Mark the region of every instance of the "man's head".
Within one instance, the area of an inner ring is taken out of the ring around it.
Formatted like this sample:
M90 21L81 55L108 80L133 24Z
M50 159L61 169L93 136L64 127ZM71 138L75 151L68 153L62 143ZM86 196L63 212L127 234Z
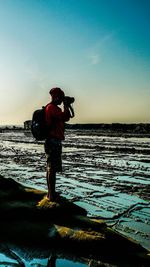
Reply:
M50 91L49 92L52 98L52 102L57 105L59 105L63 102L65 94L64 93L59 87L57 87L50 89Z

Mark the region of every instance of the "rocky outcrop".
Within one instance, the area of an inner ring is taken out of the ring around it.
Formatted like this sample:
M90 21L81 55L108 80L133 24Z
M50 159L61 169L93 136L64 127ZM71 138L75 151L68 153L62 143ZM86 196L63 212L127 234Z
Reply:
M56 248L60 247L81 255L93 255L102 259L108 258L111 260L117 260L122 257L130 259L134 261L143 263L144 262L149 263L148 251L140 245L132 240L121 235L110 228L108 228L104 221L91 219L86 216L86 212L87 211L62 197L59 197L57 202L50 202L46 197L46 193L42 191L27 187L25 187L11 179L6 179L0 176L0 215L1 213L0 230L1 242L21 244L25 244L29 246L40 246L44 244L44 246Z

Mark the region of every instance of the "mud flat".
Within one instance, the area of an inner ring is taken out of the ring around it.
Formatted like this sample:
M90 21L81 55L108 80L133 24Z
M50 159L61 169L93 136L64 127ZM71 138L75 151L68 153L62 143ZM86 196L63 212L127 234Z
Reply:
M63 158L64 172L59 174L57 180L57 190L63 196L74 203L86 209L90 218L105 219L107 225L125 235L131 237L147 249L150 249L150 206L149 202L150 198L150 138L146 137L119 137L102 136L95 132L89 131L81 131L69 129L66 132L66 139L63 144ZM7 178L12 178L21 183L42 190L46 190L45 167L45 156L43 150L43 144L35 142L31 135L22 131L9 131L0 133L0 174Z
M0 206L1 220L0 225L1 249L6 251L6 243L7 245L7 253L9 252L11 257L18 261L19 264L23 266L24 264L17 254L15 254L15 248L13 248L13 253L10 247L16 245L32 247L32 246L40 248L43 243L45 248L55 250L60 249L71 253L78 257L85 257L87 264L93 259L98 263L99 260L111 264L115 262L119 265L123 258L124 264L136 264L136 266L143 264L147 265L150 264L150 257L149 252L140 245L132 240L121 235L107 226L103 220L95 220L91 219L86 216L86 210L66 200L65 198L59 197L56 202L50 202L46 196L46 192L27 187L25 187L11 179L0 176L0 198L1 202Z

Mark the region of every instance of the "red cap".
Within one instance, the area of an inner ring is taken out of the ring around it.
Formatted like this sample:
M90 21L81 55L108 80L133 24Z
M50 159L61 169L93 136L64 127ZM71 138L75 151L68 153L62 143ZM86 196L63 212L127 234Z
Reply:
M64 98L64 96L65 96L63 91L58 87L57 87L50 89L49 94L50 92L50 94L53 98L58 97Z

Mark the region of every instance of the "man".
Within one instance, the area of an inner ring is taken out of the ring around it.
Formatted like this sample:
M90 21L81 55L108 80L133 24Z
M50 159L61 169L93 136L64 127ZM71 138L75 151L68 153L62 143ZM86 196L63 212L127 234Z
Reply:
M57 88L52 88L49 93L50 93L52 101L46 106L46 121L48 128L48 136L45 142L45 150L47 157L47 171L46 175L48 188L48 194L47 196L50 201L55 201L57 196L55 191L56 177L56 173L62 171L62 164L61 160L62 146L61 141L64 140L64 123L67 121L72 117L70 111L69 106L64 102L65 97L64 93L60 88L56 87ZM60 107L57 106L62 104L63 101L64 107L64 111L62 111Z

